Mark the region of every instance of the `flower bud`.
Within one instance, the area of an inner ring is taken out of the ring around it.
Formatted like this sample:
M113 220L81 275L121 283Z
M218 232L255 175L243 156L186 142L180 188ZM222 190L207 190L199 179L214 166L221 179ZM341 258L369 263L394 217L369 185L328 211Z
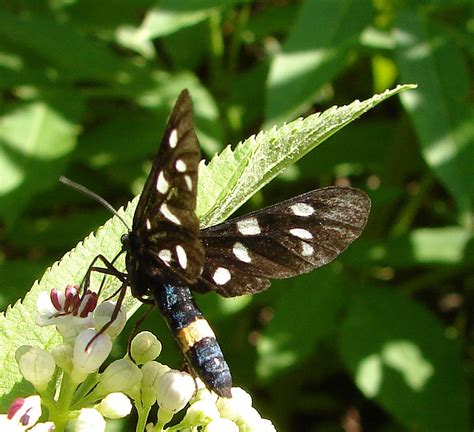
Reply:
M156 401L156 388L158 381L164 373L169 371L171 369L169 367L158 362L154 361L149 361L142 366L141 370L142 374L141 389L141 399L144 406L152 406Z
M74 345L75 341L78 336L84 329L89 327L81 325L86 321L82 319L77 319L73 316L64 316L62 317L58 317L55 323L57 331L62 337L64 342L69 344Z
M201 400L205 400L211 402L215 405L218 399L218 395L214 392L209 390L202 381L199 377L194 377L197 389L191 401L191 405L197 401Z
M180 411L190 400L195 390L195 384L193 378L188 373L175 370L170 370L162 375L161 379L159 379L156 387L157 393L157 401L159 406L165 410L174 413Z
M19 363L21 356L33 348L32 346L28 345L21 345L20 348L19 346L15 352L15 359L17 363Z
M261 432L262 419L260 415L256 409L252 407L247 407L247 409L241 413L241 417L237 420L235 420L239 425L241 431L246 432Z
M41 389L45 388L53 376L56 366L53 357L49 352L39 348L32 347L28 350L23 352L23 354L18 356L19 358L18 365L21 373L25 379L33 384L37 388Z
M162 346L161 342L151 332L145 331L141 332L134 337L131 343L130 352L133 359L137 364L143 364L149 361L155 360L161 352Z
M89 374L95 372L102 364L111 352L112 344L110 337L105 334L98 334L95 330L87 329L81 332L76 339L73 352L74 375L78 377L82 374Z
M130 390L139 385L142 378L142 373L138 367L131 361L127 359L120 359L111 363L100 376L100 380L96 390L98 395L108 394L114 392L122 392L126 393Z
M259 427L258 431L261 432L276 432L276 428L275 427L271 421L267 419L261 419L260 424L259 422Z
M183 420L187 424L191 426L198 424L206 424L216 419L220 418L219 412L215 404L210 400L199 400L192 404L188 409Z
M119 312L115 320L111 322L112 315L117 306L116 303L109 301L104 301L97 307L93 315L95 328L98 330L102 329L105 325L110 324L105 331L111 338L115 338L123 329L125 326L127 318L125 310L120 306Z
M98 405L94 406L103 416L111 419L115 419L122 418L130 414L132 407L130 400L126 395L120 392L109 393Z
M97 432L105 432L106 423L101 413L95 409L91 408L83 408L80 412L75 424L74 432L88 432L92 431Z
M219 398L217 402L217 407L222 417L238 422L240 419L245 418L247 409L251 408L252 403L251 396L246 392L242 389L238 387L234 387L231 389L232 395L232 399L224 398Z
M210 422L203 430L203 432L239 432L239 428L235 423L228 419L224 418L219 418Z
M155 361L149 361L144 364L141 369L143 376L142 380L142 384L144 383L147 385L157 385L158 381L163 375L165 373L172 369L168 366L163 364Z
M52 348L51 353L57 366L65 371L69 373L72 371L73 367L72 356L73 358L73 347L67 343L63 343Z

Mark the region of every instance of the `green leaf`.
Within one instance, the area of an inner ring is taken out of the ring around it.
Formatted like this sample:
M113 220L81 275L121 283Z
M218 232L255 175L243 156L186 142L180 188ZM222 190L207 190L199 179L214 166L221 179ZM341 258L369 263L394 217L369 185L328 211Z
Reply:
M120 28L118 34L118 40L121 45L138 52L147 58L153 58L155 55L155 50L153 44L153 39L173 34L181 29L194 25L206 19L220 7L224 4L229 3L229 1L219 0L162 0L158 2L157 6L148 10L140 26L136 27L129 26Z
M290 3L288 4L281 4L274 6L270 4L265 8L255 11L247 25L243 37L245 43L248 39L255 40L260 40L273 35L276 33L287 33L292 28L299 9L299 5ZM250 38L249 33L253 36Z
M183 88L187 88L193 96L193 104L196 127L203 154L212 155L221 149L222 131L218 108L215 100L209 92L192 73L176 73L172 75L161 72L153 77L153 86L130 96L144 109L135 111L114 109L110 114L108 118L99 125L85 132L79 139L80 145L75 153L76 157L97 168L120 162L128 163L132 160L138 158L142 161L156 150L156 146L163 132L166 121L177 97Z
M110 80L117 77L120 64L119 60L109 51L97 44L93 43L69 25L57 22L53 18L31 14L19 16L0 10L0 35L21 47L31 51L45 62L65 71L72 77L84 79L95 79Z
M198 187L198 201L197 212L203 227L213 225L224 220L257 191L270 182L273 178L343 127L384 100L401 91L412 88L410 85L404 85L375 96L362 102L356 101L349 105L331 108L322 113L314 114L304 119L299 119L283 126L259 133L238 144L234 151L227 147L207 165L201 162L200 171L200 179Z
M403 95L401 100L412 120L420 140L422 153L427 163L456 200L466 225L470 225L470 215L474 202L474 178L472 174L474 163L474 110L469 105L469 80L468 69L460 49L446 37L440 37L440 31L432 32L424 17L411 11L398 14L396 22L397 26L394 33L397 44L397 60L403 80L420 83L416 91Z
M51 85L51 79L47 76L47 72L42 67L38 67L30 58L26 58L25 53L20 50L16 45L3 38L0 42L0 88L4 89L8 91L16 87L23 85L28 85L38 87L47 87Z
M461 432L469 429L469 400L467 383L459 353L453 341L448 340L440 323L422 307L387 289L362 287L342 327L340 342L340 350L343 360L353 376L358 387L367 398L374 399L395 417L406 429L435 432Z
M203 225L216 223L224 219L251 196L256 191L329 136L387 98L412 87L406 84L362 102L356 101L349 105L340 108L334 107L320 115L316 115L259 134L238 145L233 153L228 146L222 154L215 156L209 165L201 164L198 191L198 212ZM111 259L122 249L120 239L126 230L117 218L113 217L94 234L90 235L57 263L47 270L40 281L36 282L22 303L18 302L13 308L8 309L5 315L1 313L0 340L0 362L14 371L16 367L14 357L15 348L26 343L49 347L57 341L53 328L37 328L34 323L35 306L37 297L41 291L49 292L52 288L63 289L67 284L80 283L88 267L95 256L100 253ZM11 390L14 383L22 381L17 371L13 376L5 377L0 376L0 390L4 396ZM138 196L120 213L130 227ZM127 311L133 313L141 304L128 293L124 305ZM112 294L118 289L118 282L110 278L103 291L104 298ZM24 316L21 331L17 331L18 316ZM117 268L124 269L123 259L117 262ZM93 286L100 281L99 275L95 275Z
M315 349L318 343L334 331L340 310L344 303L343 290L344 282L339 274L335 272L333 267L326 267L296 279L274 282L272 287L274 291L280 289L281 293L276 304L273 308L274 314L270 323L264 330L258 340L257 347L258 356L257 371L260 378L267 379L304 361Z
M69 93L59 92L53 95L47 95L41 100L15 105L2 117L0 132L0 171L2 175L2 181L0 185L0 215L8 221L12 222L34 194L51 186L63 171L68 157L76 143L79 120L82 114L83 104L80 98L72 98Z
M281 50L272 61L267 86L267 96L265 113L266 125L272 125L292 118L308 109L314 101L316 95L321 86L336 77L346 65L349 50L359 44L359 37L364 28L372 21L372 7L369 1L339 0L312 0L304 2L292 31Z
M145 18L138 31L145 35L150 39L170 34L188 26L193 25L207 18L217 8L218 8L231 2L228 0L161 0L158 7L149 10Z
M222 138L222 127L219 115L219 110L217 104L209 90L204 86L194 74L186 72L171 74L160 72L153 75L153 86L133 97L137 103L146 108L162 111L164 106L171 108L180 92L185 88L189 90L193 98L193 106L197 131L202 150L209 155L213 154L222 148L221 144ZM169 115L168 109L165 116Z

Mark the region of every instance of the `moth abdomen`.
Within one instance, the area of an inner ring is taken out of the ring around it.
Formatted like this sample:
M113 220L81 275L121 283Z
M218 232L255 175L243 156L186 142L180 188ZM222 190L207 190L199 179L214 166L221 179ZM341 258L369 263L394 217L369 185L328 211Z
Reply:
M223 397L231 397L232 380L230 371L214 333L207 321L203 317L196 304L189 288L167 284L161 289L157 290L154 294L157 304L161 312L180 347L189 365L205 384L211 390Z
M193 369L197 371L201 379L206 383L207 387L211 389L221 397L232 398L231 394L232 380L229 368L223 356L221 349L214 336L208 336L202 338L193 345L185 354L186 357L191 364Z

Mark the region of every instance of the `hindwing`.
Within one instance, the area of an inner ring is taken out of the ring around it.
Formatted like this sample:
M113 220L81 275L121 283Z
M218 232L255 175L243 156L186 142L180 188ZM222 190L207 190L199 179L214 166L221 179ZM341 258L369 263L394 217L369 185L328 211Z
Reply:
M366 223L370 209L370 200L364 192L351 188L329 187L316 190L249 214L238 217L201 231L201 241L205 250L206 258L202 275L194 289L200 292L214 291L226 297L230 297L259 292L271 285L269 279L287 278L308 272L332 261L342 252L360 235Z

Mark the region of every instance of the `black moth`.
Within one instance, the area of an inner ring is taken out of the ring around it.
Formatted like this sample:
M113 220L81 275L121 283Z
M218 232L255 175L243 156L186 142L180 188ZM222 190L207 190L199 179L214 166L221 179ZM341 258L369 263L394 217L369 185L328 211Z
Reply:
M223 397L231 397L232 381L230 371L212 330L195 303L192 291L203 293L213 291L225 297L230 297L256 293L267 289L272 278L287 278L308 272L332 261L360 235L366 223L370 209L370 200L364 192L352 188L330 187L312 191L258 211L236 218L201 231L195 212L200 147L194 128L192 104L188 91L184 90L180 95L171 114L159 149L134 214L132 229L122 239L123 247L122 252L126 252L126 273L118 272L103 256L98 256L106 265L108 269L101 269L92 265L90 269L112 274L122 279L123 287L119 296L119 304L123 299L126 286L130 286L133 295L143 302L157 306L160 310L182 351L187 363L208 388Z

